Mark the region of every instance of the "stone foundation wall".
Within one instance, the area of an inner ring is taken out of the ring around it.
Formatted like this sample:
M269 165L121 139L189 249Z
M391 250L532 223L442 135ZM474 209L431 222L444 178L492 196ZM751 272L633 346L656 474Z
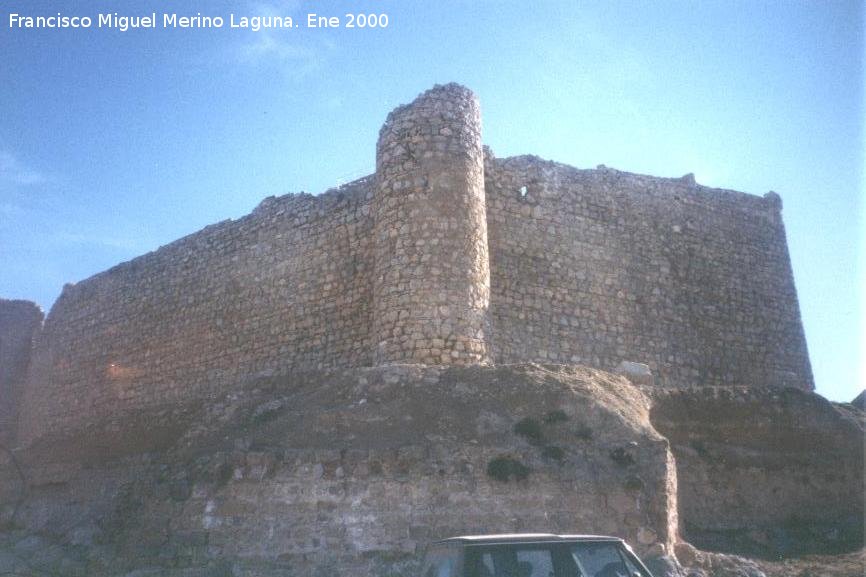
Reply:
M658 385L673 386L728 384L743 385L789 385L812 390L813 381L786 244L779 197L772 193L761 197L697 185L691 177L664 179L606 169L582 170L528 156L498 160L488 155L485 169L491 272L494 359L498 364L530 360L586 364L612 371L623 361L643 362L653 370Z
M157 574L221 563L249 569L234 575L347 575L416 576L412 565L430 542L457 534L519 531L614 534L627 538L642 556L669 553L676 538L676 475L668 443L649 425L649 399L623 378L582 367L528 366L492 367L441 367L400 365L341 371L316 371L259 379L209 400L195 412L143 413L142 420L161 429L170 421L174 437L157 448L139 446L135 434L122 430L108 437L127 451L114 459L87 441L40 447L20 455L25 480L0 481L0 525L13 521L29 531L76 548L78 575L122 575L149 567ZM12 506L14 496L24 495L18 506Z
M697 387L679 390L653 390L654 403L650 418L655 428L669 439L677 464L679 515L683 539L703 549L770 558L809 554L853 551L863 547L864 483L864 434L862 416L834 405L819 396L793 388L781 389Z
M236 221L222 222L72 286L68 284L50 312L36 346L23 406L22 441L47 433L72 429L120 410L132 410L187 401L225 389L226 385L256 374L292 367L296 369L370 365L373 357L370 337L373 271L370 202L373 180L368 177L317 197L301 194L266 199L249 215Z

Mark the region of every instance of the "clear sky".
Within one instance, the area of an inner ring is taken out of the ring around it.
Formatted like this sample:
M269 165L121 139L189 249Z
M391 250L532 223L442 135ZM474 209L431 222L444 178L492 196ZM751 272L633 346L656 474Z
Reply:
M818 392L834 400L851 400L864 386L863 316L859 301L864 289L863 232L864 4L856 1L527 1L301 0L271 3L213 1L0 1L0 297L34 299L47 311L63 287L218 221L244 215L266 196L304 190L315 193L373 171L377 132L388 111L436 83L456 81L471 87L481 98L485 141L499 157L529 153L583 168L602 164L623 170L674 178L693 171L699 183L759 194L775 189L782 197L791 255ZM308 12L343 17L347 12L388 14L387 29L306 29L252 31L229 28L228 15L286 15L302 22ZM222 29L120 30L95 27L98 13L201 15L226 18ZM52 15L94 17L92 29L9 29L9 14Z

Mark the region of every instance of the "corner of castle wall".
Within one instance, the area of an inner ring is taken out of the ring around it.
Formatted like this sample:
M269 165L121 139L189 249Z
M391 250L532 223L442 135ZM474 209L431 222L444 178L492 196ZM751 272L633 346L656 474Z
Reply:
M765 202L772 208L779 212L781 212L783 205L782 199L780 195L774 191L769 191L763 195Z
M0 299L0 439L4 438L9 439L14 437L20 402L23 394L35 340L40 332L44 318L43 310L35 303L30 301Z

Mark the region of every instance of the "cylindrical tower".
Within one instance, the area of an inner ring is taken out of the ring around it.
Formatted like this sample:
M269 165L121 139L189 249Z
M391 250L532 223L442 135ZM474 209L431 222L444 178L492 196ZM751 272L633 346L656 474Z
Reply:
M375 220L375 268L373 322L374 363L477 364L490 362L489 333L489 303L490 289L480 112L476 96L464 86L452 84L437 86L421 95L411 104L392 110L381 130L377 146L376 188L373 201Z

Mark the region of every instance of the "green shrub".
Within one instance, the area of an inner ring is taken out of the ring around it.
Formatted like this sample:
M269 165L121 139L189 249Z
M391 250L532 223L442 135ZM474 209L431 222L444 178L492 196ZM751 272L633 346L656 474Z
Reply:
M503 455L491 459L487 467L487 475L500 482L507 482L512 479L519 481L525 480L529 476L530 468L514 458L507 455Z
M693 440L689 443L692 449L694 449L701 457L706 458L710 458L709 451L704 441L697 439L698 440Z
M554 424L564 422L568 420L569 418L567 414L563 411L558 409L556 410L552 410L545 414L544 419L545 424Z
M530 444L537 445L541 444L543 441L543 432L540 423L531 417L526 417L517 422L514 427L514 432L519 435L524 436Z
M635 463L634 458L625 448L620 447L611 451L609 456L617 465L625 467L626 466L630 466Z
M559 463L563 463L565 456L565 451L561 447L549 445L542 450L542 457L553 460Z

